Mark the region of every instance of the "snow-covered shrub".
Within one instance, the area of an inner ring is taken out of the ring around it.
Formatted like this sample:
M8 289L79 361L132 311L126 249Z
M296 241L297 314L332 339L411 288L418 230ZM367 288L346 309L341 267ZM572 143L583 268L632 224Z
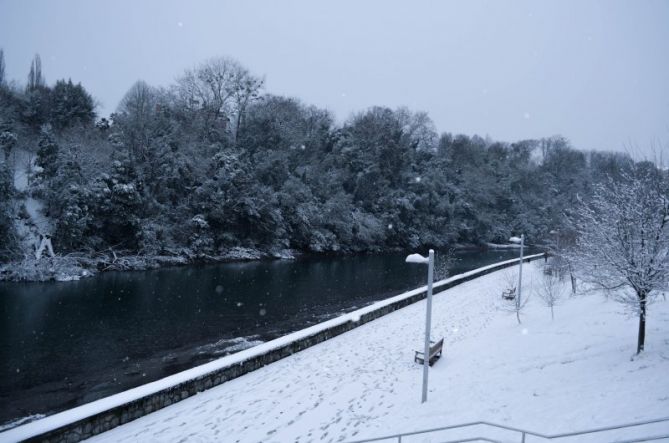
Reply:
M189 247L194 254L198 256L211 254L214 249L214 240L211 233L209 224L203 215L199 214L193 216L189 224L190 231L189 242Z
M0 280L19 281L47 281L51 280L62 281L76 280L93 275L94 271L81 266L76 258L65 256L58 256L54 257L44 257L38 260L33 257L28 257L23 260L0 266Z
M169 234L162 224L153 222L146 222L141 224L137 235L138 247L142 254L151 256L160 254L168 248L170 243L169 238Z

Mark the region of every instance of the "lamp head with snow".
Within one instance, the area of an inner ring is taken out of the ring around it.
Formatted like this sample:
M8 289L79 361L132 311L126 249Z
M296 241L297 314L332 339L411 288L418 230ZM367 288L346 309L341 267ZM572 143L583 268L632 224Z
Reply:
M509 241L513 243L520 244L522 241L520 237L514 236L510 238L509 237Z
M416 253L409 255L406 258L406 263L417 263L428 264L429 262L429 258Z

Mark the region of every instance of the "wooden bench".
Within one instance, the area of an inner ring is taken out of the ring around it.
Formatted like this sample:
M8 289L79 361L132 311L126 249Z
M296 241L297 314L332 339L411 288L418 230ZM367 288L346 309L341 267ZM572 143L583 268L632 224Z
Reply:
M515 299L516 293L516 289L514 286L514 288L507 290L502 293L502 298L506 300L511 300Z
M444 339L443 338L437 342L431 342L429 353L429 365L431 366L441 357L442 353L443 343ZM415 362L422 364L424 363L424 351L415 351Z

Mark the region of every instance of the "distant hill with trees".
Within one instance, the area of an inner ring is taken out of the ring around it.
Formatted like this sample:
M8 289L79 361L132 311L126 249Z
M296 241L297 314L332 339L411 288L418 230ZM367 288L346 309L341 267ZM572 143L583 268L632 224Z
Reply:
M37 55L30 66L27 84L21 85L4 79L4 61L0 62L0 141L4 154L0 163L0 261L16 261L27 255L16 222L27 217L20 195L29 195L44 202L43 212L53 222L52 243L57 254L115 251L140 255L180 255L192 258L219 256L234 246L269 251L288 249L318 253L364 253L429 246L442 247L464 244L504 243L513 233L524 232L531 243L541 242L562 225L564 212L580 198L587 198L595 184L635 164L627 154L577 151L562 136L506 143L475 136L439 134L426 112L375 107L359 112L340 125L329 111L303 103L298 99L273 95L264 91L264 80L229 58L213 58L187 71L170 87L154 87L140 80L132 86L110 118L96 119L94 98L82 85L66 79L47 84ZM17 190L11 180L19 166L11 157L20 150L32 155L26 190Z

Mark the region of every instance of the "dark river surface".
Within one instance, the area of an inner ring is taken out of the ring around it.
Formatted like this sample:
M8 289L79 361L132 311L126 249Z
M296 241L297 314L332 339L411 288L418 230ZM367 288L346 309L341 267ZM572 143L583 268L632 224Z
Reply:
M332 257L307 257L295 260L281 260L180 267L138 272L111 272L75 282L21 283L0 283L0 424L36 414L51 414L155 380L325 320L424 284L426 279L426 266L404 264L405 253L366 256ZM459 251L458 259L449 271L451 275L517 256L517 250Z

